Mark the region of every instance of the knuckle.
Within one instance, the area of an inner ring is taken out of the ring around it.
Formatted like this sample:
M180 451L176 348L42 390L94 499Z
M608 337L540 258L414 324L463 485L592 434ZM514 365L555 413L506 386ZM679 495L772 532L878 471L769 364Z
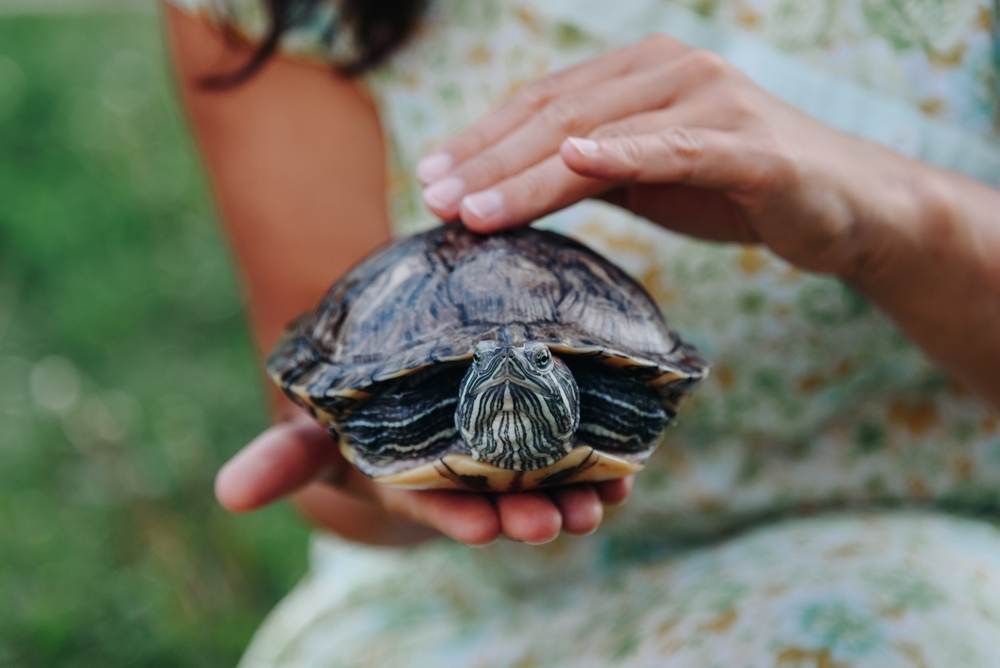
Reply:
M501 154L494 150L488 150L478 156L472 168L475 173L474 177L466 180L472 182L490 182L501 177L507 173L507 162Z
M798 165L792 153L776 141L768 141L761 150L762 155L759 162L762 166L761 172L758 177L757 187L767 192L774 192L785 189L797 182L799 177L798 170Z
M626 173L626 178L634 178L640 171L641 166L645 161L646 152L642 143L633 137L624 137L618 143L622 165Z
M556 88L555 81L551 78L548 77L534 81L529 84L518 94L519 102L536 112L546 107L556 95Z
M615 123L599 127L589 134L591 137L600 139L615 138L633 135L639 135L647 133L650 129L647 123L639 119L627 119Z
M545 201L551 194L552 190L552 184L547 182L540 170L535 169L526 171L518 177L519 184L517 198L524 202L541 203Z
M756 113L755 104L745 92L737 90L730 94L727 101L728 110L735 125L742 125L756 117Z
M693 177L697 161L704 152L704 141L698 134L687 129L681 128L673 128L657 135L659 143L659 148L674 158L677 168L677 175L679 179L684 180Z
M674 40L662 33L655 33L643 39L640 43L640 48L653 54L657 54L665 52L673 48Z
M690 71L700 79L711 80L719 78L728 73L729 65L722 57L715 53L704 49L692 50L681 59L680 66L684 69Z
M490 138L485 129L478 124L468 127L457 140L456 151L460 154L468 154L490 144Z
M701 136L697 133L685 128L672 128L660 134L659 136L665 148L674 154L690 158L696 158L702 154L704 150L704 142Z
M603 126L596 129L589 134L589 137L596 139L600 139L615 138L625 136L632 134L625 127L626 123L622 122L613 125Z
M762 105L762 100L758 90L751 86L739 81L725 80L714 87L713 93L706 97L706 102L711 102L712 106L719 111L720 122L728 124L729 129L741 128L755 123L761 118L762 110L766 109L766 105Z
M582 130L586 130L583 126L583 111L582 104L576 99L572 97L563 97L552 102L545 107L542 113L544 121L549 125L557 129L566 135L578 134Z

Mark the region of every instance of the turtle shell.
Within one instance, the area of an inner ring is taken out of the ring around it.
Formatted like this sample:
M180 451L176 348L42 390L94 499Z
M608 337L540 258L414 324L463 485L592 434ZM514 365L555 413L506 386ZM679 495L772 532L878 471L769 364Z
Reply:
M653 389L671 418L682 400L707 373L707 365L696 350L671 331L656 304L641 286L616 266L587 247L562 235L527 227L487 236L472 233L459 224L449 224L386 245L359 263L331 288L315 310L294 321L267 361L269 375L293 401L304 407L329 428L346 457L379 483L408 488L444 488L506 491L588 480L614 479L638 470L653 449L637 457L606 453L581 442L565 458L540 471L507 471L469 457L459 437L454 445L424 460L359 461L348 439L339 434L338 426L346 416L400 378L470 363L477 343L488 338L506 342L541 341L558 357L601 364L633 377Z

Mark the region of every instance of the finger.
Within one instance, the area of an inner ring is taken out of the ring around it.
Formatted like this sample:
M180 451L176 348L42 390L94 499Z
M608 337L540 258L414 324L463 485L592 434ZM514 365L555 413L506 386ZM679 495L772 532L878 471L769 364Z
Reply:
M595 484L595 490L601 502L607 505L613 506L623 504L630 494L634 483L634 474L621 479L601 482Z
M603 517L603 506L593 485L573 485L554 490L549 494L562 515L562 527L568 533L576 535L588 535L597 529Z
M490 188L464 197L457 212L448 219L460 218L469 228L482 233L489 233L529 222L541 216L589 197L598 196L617 185L612 181L582 178L571 170L561 156L554 156L521 172ZM696 106L682 104L676 107L639 114L632 117L598 127L594 135L616 137L623 134L652 132L660 128L692 123L699 112Z
M495 497L496 506L498 510L503 534L513 540L534 544L549 542L558 536L562 523L561 513L552 500L544 494L536 492L524 492L522 493L500 494Z
M597 194L609 189L612 185L605 181L587 178L574 173L565 165L559 156L552 157L489 189L463 198L458 216L468 228L480 233L490 233L530 222L541 216Z
M447 176L424 190L425 204L439 217L448 220L456 218L462 194L485 189L534 165L557 152L567 136L584 136L599 126L646 112L667 108L691 88L704 85L709 76L705 71L712 61L691 56L677 59L660 67L639 71L559 96L491 146L485 148L449 171Z
M601 58L595 59L551 75L530 84L503 104L499 108L448 141L417 164L417 178L426 185L441 178L454 167L508 134L558 96L582 89L631 71L661 64L670 58L690 50L690 48L671 38L659 35Z
M742 187L756 182L765 175L771 164L767 155L729 133L705 129L674 127L652 134L595 139L581 138L568 138L559 151L566 167L583 176L617 182L652 183L679 183L699 187L728 189Z
M442 536L439 531L389 512L378 504L359 499L340 490L320 483L314 483L305 486L293 495L300 511L317 526L329 529L349 539L381 545L405 546Z
M760 238L751 222L746 210L727 190L676 184L634 184L626 188L624 197L613 203L678 233L710 241L747 244L761 243Z
M309 482L339 454L325 430L310 419L303 418L273 426L261 434L224 465L216 477L215 492L221 505L233 512L247 512L261 507L291 493Z
M414 491L393 489L373 484L376 497L387 510L434 529L458 541L474 546L489 544L499 537L501 530L501 521L498 510L486 495L449 491Z
M678 127L703 127L700 122L704 120L704 110L697 105L681 103L666 109L660 109L639 113L603 124L595 128L586 137L593 140L598 139L653 134L665 128ZM560 142L560 148L565 141Z
M496 540L500 533L500 522L498 513L490 499L484 495L461 492L428 490L423 491L403 490L378 484L344 460L345 472L336 476L340 479L332 486L356 499L373 503L398 516L436 530L456 540L473 546L484 545Z

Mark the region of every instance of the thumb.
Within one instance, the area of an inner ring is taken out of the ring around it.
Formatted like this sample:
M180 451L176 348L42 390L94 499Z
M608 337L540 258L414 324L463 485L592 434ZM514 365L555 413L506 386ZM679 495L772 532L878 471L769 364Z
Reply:
M291 493L311 480L339 455L334 444L325 430L310 418L300 418L275 425L262 433L224 465L216 477L215 490L219 503L232 512L245 512L257 509Z

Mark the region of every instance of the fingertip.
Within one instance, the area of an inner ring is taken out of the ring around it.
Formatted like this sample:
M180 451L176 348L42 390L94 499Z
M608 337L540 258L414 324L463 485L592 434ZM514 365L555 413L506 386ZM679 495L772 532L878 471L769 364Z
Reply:
M419 182L425 186L439 179L449 172L454 165L454 159L450 153L443 151L437 151L428 155L417 163L416 170L416 175Z
M601 482L595 485L595 490L602 503L609 506L616 506L624 504L632 490L634 482L634 475L619 479Z
M598 179L604 181L617 181L623 177L623 169L618 139L603 139L599 141L579 138L567 138L560 147L560 156L564 165L577 175L591 179Z
M485 221L475 216L471 212L467 212L463 209L459 215L459 219L466 228L475 233L484 235L494 233L500 231L505 228Z
M553 499L562 514L562 521L563 529L568 533L575 535L587 535L596 531L603 518L603 506L593 485L579 485L556 490L552 492Z
M542 493L518 493L500 495L496 500L503 534L510 539L536 545L550 542L557 537L562 526L562 515L552 499Z
M458 214L458 218L467 229L478 234L491 234L514 228L520 225L528 224L532 220L524 221L517 217L513 218L504 208L504 195L496 190L489 190L466 197L462 201Z
M487 497L479 494L445 491L429 491L427 492L416 492L423 501L421 506L407 506L415 511L410 514L412 518L436 529L450 538L471 546L485 546L497 540L501 532L501 522L497 510Z
M422 195L424 203L430 211L444 220L453 220L458 217L461 202L466 193L465 183L461 178L454 176L449 176L433 183L424 189Z
M221 506L230 512L243 513L252 511L264 505L271 499L263 488L265 481L262 475L273 455L271 441L273 436L268 429L223 465L217 473L214 483L214 491L217 499Z
M214 490L220 505L232 512L243 513L255 510L288 494L310 481L328 462L333 448L328 436L323 429L310 420L297 420L276 425L266 430L240 451L221 467L214 481Z
M247 490L238 474L238 467L233 467L233 460L229 460L218 472L214 481L214 493L219 504L229 512L238 513L244 513L255 509L257 505L251 495L247 495Z
M594 176L597 172L599 165L598 159L602 153L601 145L597 141L585 138L570 137L565 139L560 147L560 156L568 168L584 176Z
M587 138L575 137L568 137L563 143L563 148L568 147L571 153L574 153L587 160L600 157L601 153L601 145L598 141Z

